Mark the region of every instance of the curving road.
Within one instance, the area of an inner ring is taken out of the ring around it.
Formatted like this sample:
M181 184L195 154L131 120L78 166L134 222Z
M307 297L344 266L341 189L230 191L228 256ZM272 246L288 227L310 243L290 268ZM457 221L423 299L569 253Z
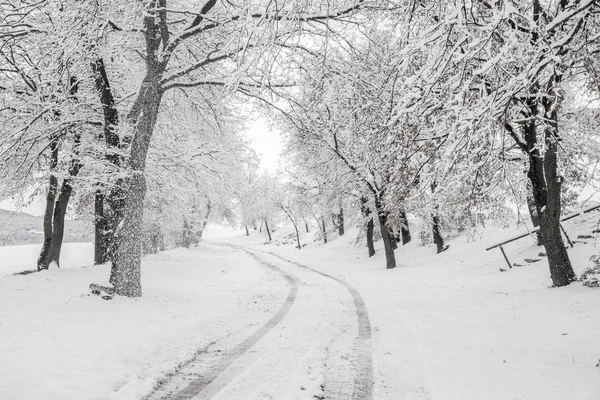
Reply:
M212 243L244 251L263 266L279 272L289 287L288 296L273 317L263 325L251 331L241 331L198 352L196 357L179 368L177 373L155 390L148 399L304 399L368 400L373 398L372 345L371 329L367 309L360 292L343 280L273 254L224 243Z

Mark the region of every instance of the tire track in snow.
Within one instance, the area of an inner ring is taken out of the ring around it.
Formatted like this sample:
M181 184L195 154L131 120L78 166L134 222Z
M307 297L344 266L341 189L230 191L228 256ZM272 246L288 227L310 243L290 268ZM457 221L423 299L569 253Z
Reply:
M333 280L344 286L348 291L353 299L358 320L358 339L356 360L357 365L353 388L352 400L371 400L373 397L373 376L372 345L372 332L366 304L359 291L348 283L341 279L322 272L285 258L271 252L265 251L265 252L277 258L294 265L300 268L308 270Z
M272 329L280 323L289 311L296 299L299 285L295 277L264 261L244 249L242 249L262 265L277 271L283 275L289 286L290 290L286 299L275 315L253 334L238 345L230 352L222 357L218 364L205 373L205 374L189 383L187 387L168 398L175 400L180 400L191 399L199 394L233 363L253 346ZM218 391L228 383L222 383L219 388L213 388ZM225 245L236 248L236 246Z

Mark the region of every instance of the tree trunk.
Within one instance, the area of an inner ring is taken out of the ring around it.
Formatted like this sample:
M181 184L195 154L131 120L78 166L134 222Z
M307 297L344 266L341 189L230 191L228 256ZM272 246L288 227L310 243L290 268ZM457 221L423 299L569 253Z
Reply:
M402 226L401 227L401 234L402 244L404 245L410 242L411 240L411 236L410 232L407 218L405 210L404 212L403 210L400 214Z
M543 244L547 254L551 278L555 287L565 286L576 280L576 276L574 272L560 232L561 192L562 179L557 173L557 159L558 139L556 133L558 128L557 123L557 111L551 100L547 100L544 108L547 126L544 130L545 150L542 158L537 145L537 127L535 119L524 125L525 138L529 152L530 167L528 173L532 186L533 195L540 218L540 228ZM533 116L538 114L536 100L530 100L529 105Z
M69 170L70 177L63 180L57 202L55 205L53 220L53 236L50 255L50 263L54 262L59 268L60 264L60 257L63 241L64 234L65 218L69 201L72 193L73 188L71 183L73 177L77 176L82 166L79 156L79 148L81 140L81 135L78 131L74 136L74 144L73 153ZM71 76L71 86L69 90L72 99L76 95L78 87L76 78Z
M268 223L265 219L264 223L268 237L268 241L271 242L272 240L271 234L269 228Z
M529 192L527 196L527 203L531 221L534 228L539 227L540 225L540 212L537 207L532 188L531 182L529 179L527 186ZM538 246L544 245L543 244L541 229L536 232Z
M64 233L65 218L68 205L72 192L72 187L68 179L64 179L61 186L61 190L54 208L53 225L53 236L51 245L50 262L55 262L57 266L60 266L60 255L63 241Z
M444 241L443 237L441 233L439 217L435 215L432 215L432 224L433 238L435 245L436 243L437 252L438 254L446 250L447 248Z
M374 223L372 213L368 206L368 199L365 197L361 197L361 211L365 219L367 219L366 228L366 241L368 252L369 257L375 256L374 240L373 238L374 234Z
M97 265L106 263L109 259L108 254L109 241L107 235L108 224L104 206L105 195L99 190L95 193L94 206L94 226L95 230L94 249L94 264Z
M306 233L309 233L309 226L305 218L302 220L304 221Z
M110 203L115 217L111 227L114 231L113 243L111 249L112 265L110 282L115 286L115 293L129 297L138 297L142 296L141 279L141 249L144 199L146 192L146 182L144 174L147 154L156 122L163 93L158 86L158 77L155 73L157 66L147 65L148 71L144 79L138 100L128 118L131 122L135 122L133 138L130 147L128 168L128 176L122 180L122 185L118 185L118 189L110 193L117 197Z
M322 217L321 222L322 231L324 244L328 243L327 242L327 235L326 230L325 219L326 218Z
M245 226L245 232L246 236L249 236L249 231L247 226Z
M119 116L102 57L91 63L95 86L103 111L103 131L101 136L105 141L106 148L105 157L114 167L121 167L123 160L118 151L122 146L117 130L119 122ZM115 200L122 197L121 190L112 189L107 198L100 188L96 193L95 200L95 233L94 248L95 264L102 264L113 258L112 250L116 225L122 219L117 215L118 209L112 207L119 203Z
M345 233L345 228L344 223L345 223L343 206L341 204L338 216L338 232L339 236L343 236Z
M373 217L371 216L368 220L366 227L366 239L369 257L375 256L374 239L373 241L374 231L374 226Z
M44 239L43 244L37 263L37 270L48 269L50 262L50 255L52 246L53 234L53 216L58 182L56 176L51 175L49 179L49 186L46 198L46 204L43 221L43 225Z
M388 224L387 215L382 208L380 201L376 198L375 204L378 215L378 219L382 238L384 246L384 251L386 259L386 268L391 269L396 268L396 263L394 251L392 245L392 238L389 233L387 226Z
M119 214L121 219L114 233L111 276L111 283L115 288L115 292L120 295L130 297L138 297L142 296L141 277L141 249L142 237L143 203L146 190L145 177L138 172L125 179L125 194Z
M58 180L54 173L58 165L58 137L52 137L50 144L50 168L51 174L49 178L49 186L46 198L46 204L43 222L44 241L37 263L37 270L48 269L50 262L50 258L53 236L53 217L56 197L58 186Z

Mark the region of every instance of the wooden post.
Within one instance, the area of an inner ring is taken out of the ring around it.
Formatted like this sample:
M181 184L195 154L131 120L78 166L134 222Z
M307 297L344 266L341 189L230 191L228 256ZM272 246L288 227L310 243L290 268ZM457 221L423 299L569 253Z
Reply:
M508 259L506 254L504 250L502 245L499 246L499 247L510 269L511 267L512 269L512 266L509 260Z

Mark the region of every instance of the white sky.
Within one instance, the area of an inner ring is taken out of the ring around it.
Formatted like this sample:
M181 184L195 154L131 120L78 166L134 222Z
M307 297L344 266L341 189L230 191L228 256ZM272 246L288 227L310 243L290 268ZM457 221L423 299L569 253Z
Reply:
M277 168L283 146L281 137L278 131L270 128L266 119L262 117L257 116L255 120L250 125L246 136L251 141L250 146L256 151L260 158L261 163L260 164L261 169L274 173Z

